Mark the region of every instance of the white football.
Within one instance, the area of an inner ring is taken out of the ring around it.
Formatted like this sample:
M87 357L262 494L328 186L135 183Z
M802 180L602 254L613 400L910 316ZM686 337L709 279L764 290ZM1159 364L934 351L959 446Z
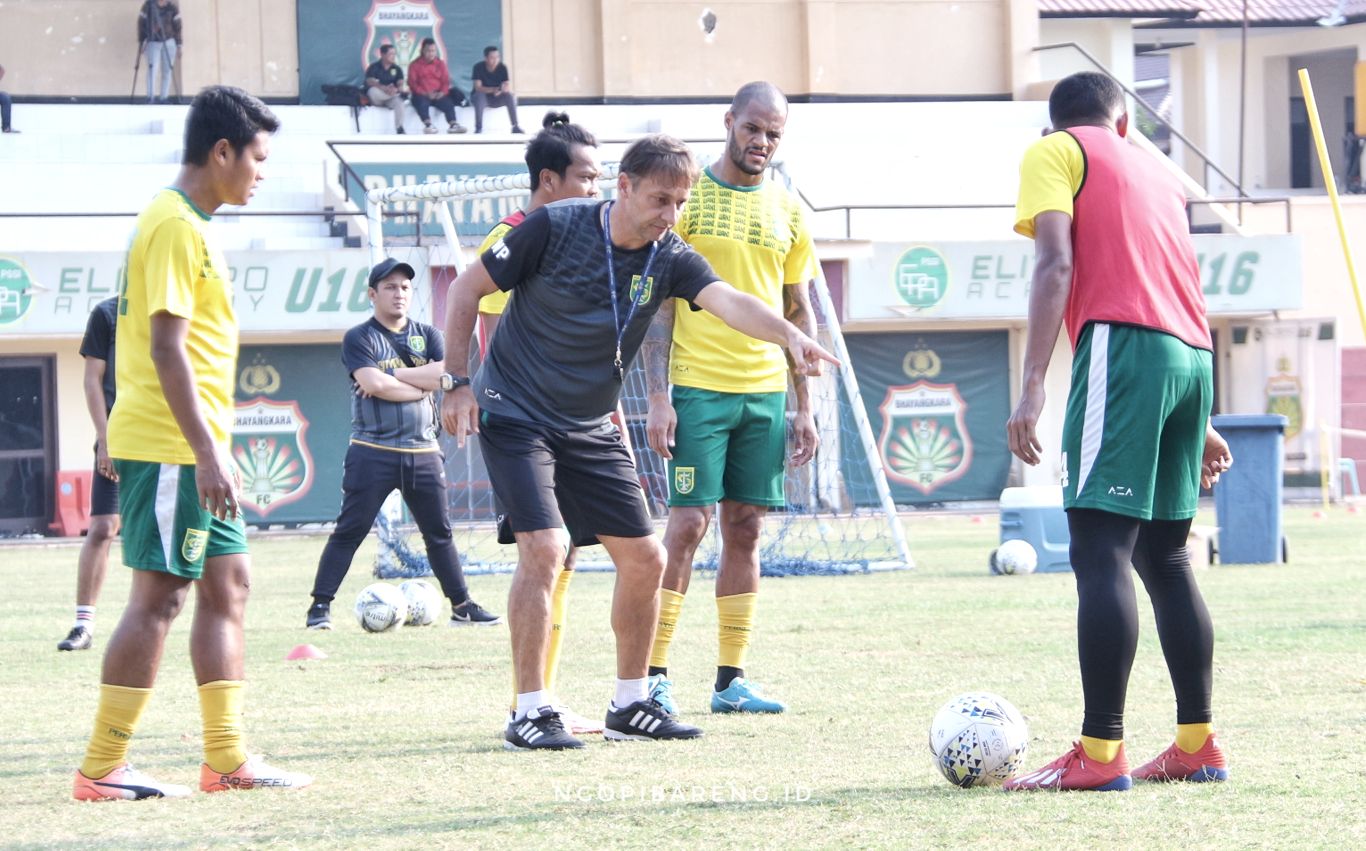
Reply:
M423 626L432 624L440 615L442 598L438 591L428 582L418 579L410 579L401 583L399 588L407 603L407 616L405 624L409 626Z
M930 728L929 744L938 769L949 782L961 787L999 785L1014 776L1021 768L1027 747L1028 729L1023 717L1013 705L1000 696L985 692L974 692L961 695L948 702L935 715Z
M407 617L407 602L402 592L395 586L385 583L374 583L362 590L357 599L354 610L359 623L368 632L385 632L401 626Z
M1028 541L1021 539L1012 539L1002 543L996 551L993 557L993 562L996 572L1007 575L1024 574L1030 574L1036 570L1038 563L1037 553L1032 545Z

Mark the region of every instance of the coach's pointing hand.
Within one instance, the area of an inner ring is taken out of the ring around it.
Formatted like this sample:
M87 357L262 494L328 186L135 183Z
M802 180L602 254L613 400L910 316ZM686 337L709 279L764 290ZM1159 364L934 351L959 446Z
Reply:
M787 347L791 353L792 361L796 370L807 376L819 376L821 372L821 361L825 361L837 366L840 365L840 361L824 349L817 343L793 325L788 335Z
M455 437L458 446L464 448L467 435L478 433L478 409L470 386L465 385L446 392L443 399L441 409L443 426L448 433Z

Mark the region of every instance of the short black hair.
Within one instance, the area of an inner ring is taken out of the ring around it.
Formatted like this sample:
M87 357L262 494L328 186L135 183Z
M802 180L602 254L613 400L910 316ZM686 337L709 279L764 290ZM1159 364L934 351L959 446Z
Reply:
M421 41L420 49L424 49L428 46L435 46L436 44L435 39L431 37L426 37Z
M280 121L260 99L237 87L216 85L203 88L191 103L185 125L182 164L201 166L207 163L210 152L219 140L226 139L238 155L262 130L272 134L279 129Z
M484 47L483 54L486 59L490 53L497 52L499 51L499 47L492 45Z
M531 182L531 191L535 192L539 186L541 170L548 169L563 178L572 160L572 150L574 146L585 146L596 147L598 143L593 134L581 126L571 123L567 113L551 111L546 113L542 124L543 128L527 145L525 157Z
M1070 75L1057 83L1049 97L1050 122L1055 130L1073 126L1109 122L1124 109L1123 92L1117 83L1106 75L1095 72L1081 72Z
M391 43L385 43L381 44L379 49L381 58L385 55L390 51L396 50L395 45Z

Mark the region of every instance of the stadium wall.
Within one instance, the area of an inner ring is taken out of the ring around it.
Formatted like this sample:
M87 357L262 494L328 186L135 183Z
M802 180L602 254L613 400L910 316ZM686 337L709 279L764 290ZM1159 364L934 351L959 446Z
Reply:
M139 1L114 3L106 0L8 0L3 5L4 26L0 26L0 60L6 68L4 88L14 96L96 98L127 98L133 83L134 65L138 53L137 20ZM298 58L294 2L274 0L179 0L184 22L184 49L176 65L182 91L191 93L214 82L240 86L262 97L289 99L298 96ZM145 97L146 62L138 69L137 94Z
M715 24L706 32L701 5L654 0L501 0L503 47L520 97L595 100L728 97L743 81L770 78L794 96L953 98L1019 98L1035 76L1038 23L1035 0L826 0L713 0L709 6ZM135 0L6 0L0 30L0 54L6 66L6 90L21 97L127 99L137 53ZM314 48L310 33L300 32L296 0L181 0L185 45L178 70L182 91L191 92L212 83L236 84L268 99L300 98L300 40ZM358 67L361 45L335 45L336 52L355 51ZM462 57L451 61L452 68L468 67ZM138 83L145 92L145 62Z

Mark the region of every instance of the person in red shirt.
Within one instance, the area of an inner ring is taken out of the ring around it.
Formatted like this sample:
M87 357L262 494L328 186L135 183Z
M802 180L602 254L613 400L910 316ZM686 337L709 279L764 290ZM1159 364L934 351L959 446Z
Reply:
M1007 426L1010 450L1026 464L1038 465L1042 448L1035 429L1044 403L1044 378L1064 320L1075 355L1063 432L1062 490L1071 538L1070 549L1078 596L1077 634L1084 706L1080 742L1056 761L1007 782L1006 790L1055 789L1124 790L1134 780L1223 781L1228 767L1212 727L1213 627L1194 576L1185 546L1201 484L1209 488L1232 461L1227 443L1208 425L1212 402L1212 344L1182 186L1155 157L1125 142L1129 122L1121 89L1101 73L1078 73L1059 82L1048 100L1052 130L1024 156L1015 230L1036 242L1021 395ZM1131 774L1123 747L1124 700L1139 636L1134 569L1148 591L1176 698L1176 739L1172 746Z
M437 132L430 121L430 107L435 106L446 117L448 133L462 134L468 131L455 119L455 105L466 101L463 91L452 87L447 64L438 55L438 49L435 40L429 37L424 39L421 46L420 57L409 64L409 86L412 96L412 103L424 125L424 133L431 134Z

